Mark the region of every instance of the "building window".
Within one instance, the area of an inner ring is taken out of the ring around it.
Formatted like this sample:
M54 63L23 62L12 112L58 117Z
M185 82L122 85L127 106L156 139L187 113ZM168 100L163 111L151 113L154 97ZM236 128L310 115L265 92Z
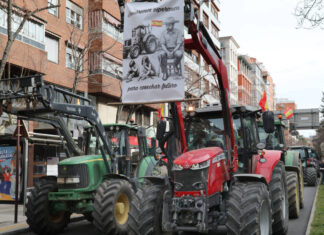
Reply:
M107 34L113 38L121 42L123 41L123 35L122 35L117 27L111 23L104 19L103 20L103 32Z
M217 20L218 18L218 11L214 5L212 3L211 12L215 17Z
M209 94L210 91L209 86L209 81L205 79L204 80L204 90L206 94Z
M218 30L215 24L212 22L211 25L212 25L211 32L217 39L218 37Z
M44 44L45 36L45 31L44 24L35 21L29 20L27 20L24 25L23 29L20 32L16 39L23 42L41 49L44 50L45 48ZM0 9L0 33L6 35L7 35L7 14L4 10ZM18 28L22 20L22 17L17 15L13 12L12 19L12 32L15 32Z
M66 67L75 70L79 67L79 70L82 71L83 64L81 52L77 50L74 50L68 46L66 46Z
M47 52L47 58L48 60L53 62L58 63L59 53L59 39L49 35L46 35L45 38L45 49Z
M83 28L83 9L72 2L68 0L67 0L66 7L66 22L73 25L73 26L78 28L81 29Z
M123 72L121 64L118 64L107 58L103 57L102 58L102 69L104 74L108 74L110 76L120 79L122 78L122 74Z
M48 12L53 15L58 17L58 7L56 7L48 9ZM49 7L58 5L58 0L48 0L48 5Z
M204 12L203 13L203 23L208 30L209 27L209 19L208 15Z

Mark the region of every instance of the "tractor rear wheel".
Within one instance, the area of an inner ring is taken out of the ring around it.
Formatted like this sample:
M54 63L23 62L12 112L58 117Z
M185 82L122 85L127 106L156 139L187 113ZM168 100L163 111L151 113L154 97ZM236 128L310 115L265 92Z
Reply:
M265 184L260 182L239 182L233 185L226 202L226 206L227 218L226 224L227 230L227 234L232 235L258 234L263 235L270 235L272 230L271 225L272 216L271 213L271 203L268 191Z
M306 167L304 173L305 180L307 184L311 186L315 186L317 181L317 173L315 168L313 167Z
M272 213L273 222L272 225L273 233L278 234L286 234L288 230L289 209L288 202L288 195L287 186L286 173L284 165L282 161L279 161L273 170L271 180L269 186L270 197L271 201Z
M298 174L295 172L287 172L287 181L288 191L289 211L289 218L297 218L299 217L300 209L300 204L299 200L300 198L299 194L300 190L299 189Z
M163 233L161 224L162 220L163 196L166 189L165 185L152 185L145 188L143 193L144 195L141 205L142 205L141 210L140 219L141 217L140 230L140 235L156 235L173 234L171 233Z
M26 206L27 212L26 210L27 221L32 231L40 235L45 234L51 235L56 234L62 232L69 222L70 217L70 213L65 211L57 212L53 212L54 202L48 201L48 196L49 192L54 192L58 190L56 182L43 179L40 183L36 185L34 189L31 192L31 194L28 198L28 202Z
M154 53L157 49L158 45L157 40L155 37L156 36L150 35L147 39L144 46L145 46L145 48L146 52L150 54Z
M92 216L93 216L93 223L100 232L100 234L114 235L127 234L137 234L137 223L139 203L138 199L135 194L130 183L128 181L121 179L113 179L109 180L104 180L103 182L97 190L94 200Z

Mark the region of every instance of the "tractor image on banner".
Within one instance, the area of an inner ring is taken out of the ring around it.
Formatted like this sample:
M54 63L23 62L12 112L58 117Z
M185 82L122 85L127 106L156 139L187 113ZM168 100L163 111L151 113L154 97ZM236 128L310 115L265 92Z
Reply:
M123 80L122 97L123 103L134 103L160 101L180 100L184 98L184 15L183 11L184 5L184 1L163 1L158 3L138 2L126 4L125 9L124 27L123 70Z

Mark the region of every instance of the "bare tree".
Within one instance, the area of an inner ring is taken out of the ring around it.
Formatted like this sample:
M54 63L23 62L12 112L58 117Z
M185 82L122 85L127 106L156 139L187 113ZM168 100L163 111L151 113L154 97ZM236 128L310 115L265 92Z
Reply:
M70 60L71 64L70 65L74 72L72 91L74 93L76 92L79 84L82 83L86 83L90 84L99 85L102 87L110 85L108 84L105 85L97 82L92 78L93 76L88 65L89 59L89 53L92 53L97 56L102 57L104 53L109 51L116 46L118 40L116 39L109 45L105 48L98 50L94 51L93 49L94 45L97 40L102 40L102 36L100 32L95 29L89 31L88 36L82 31L77 28L72 26L73 27L69 27L69 41L67 46L71 49L71 56ZM117 70L117 65L112 64L110 70Z
M4 1L2 0L0 3L0 8L6 12L7 14L7 41L2 57L0 64L0 79L2 78L6 63L12 46L17 37L23 28L25 23L32 17L34 16L38 13L42 11L50 9L59 7L61 5L50 5L52 6L47 5L47 1L46 0L46 4L42 6L38 6L35 0L32 0L34 7L33 9L30 9L26 7L20 8L18 11L13 4L13 0L8 0ZM13 16L15 15L19 16L18 17L19 25L15 31L14 32L12 26L13 20Z
M295 10L295 14L297 18L298 22L299 27L312 28L317 28L315 27L323 28L324 18L324 0L303 0L298 3Z

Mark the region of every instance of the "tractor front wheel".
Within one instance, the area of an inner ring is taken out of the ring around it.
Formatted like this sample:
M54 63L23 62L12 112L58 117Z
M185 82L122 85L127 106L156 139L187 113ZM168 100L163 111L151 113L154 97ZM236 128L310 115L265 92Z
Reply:
M287 184L286 173L284 165L282 161L279 161L273 170L271 180L269 185L270 199L271 199L272 215L273 220L272 227L274 234L286 234L288 230L289 211L288 200L288 195Z
M158 44L157 39L154 37L156 36L150 35L147 39L145 43L145 49L147 53L152 54L157 50Z
M289 217L292 218L297 218L299 217L300 209L300 200L299 202L300 197L299 193L300 193L298 178L298 174L295 172L287 172L287 181L288 191L289 211Z
M45 234L50 235L56 234L62 232L69 222L70 217L70 213L66 211L56 211L52 208L55 208L55 201L49 201L48 196L49 192L54 192L58 190L56 182L43 179L40 183L36 185L34 189L31 192L31 194L28 198L28 202L26 206L27 212L26 210L27 221L32 231L36 233L41 235Z
M100 232L100 234L114 235L127 234L137 234L137 223L139 202L130 183L128 181L120 179L113 179L109 180L105 180L100 186L97 190L94 200L92 216L93 216L93 223Z
M152 235L173 234L171 233L164 233L161 226L162 220L163 198L164 193L167 188L163 185L152 185L145 188L143 194L144 196L141 202L142 207L140 217L141 220L140 225L140 235Z
M130 51L130 55L131 59L135 59L140 55L141 51L141 49L139 45L135 44L136 45L133 45Z
M272 231L271 224L272 219L271 210L271 204L270 200L269 193L265 184L260 182L239 182L232 186L232 189L229 193L228 197L226 201L226 207L227 219L226 224L227 230L227 234L232 235L258 234L263 235L268 235L272 234L271 229Z

